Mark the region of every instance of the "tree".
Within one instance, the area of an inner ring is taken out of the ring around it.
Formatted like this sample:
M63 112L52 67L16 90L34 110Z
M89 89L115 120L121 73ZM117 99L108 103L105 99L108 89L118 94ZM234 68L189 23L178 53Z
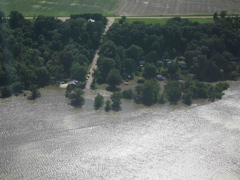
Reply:
M126 58L123 63L123 67L126 72L129 73L129 74L134 72L136 65L135 60L130 58Z
M30 85L29 90L30 90L32 95L31 94L31 99L33 99L33 100L41 96L41 95L37 88L39 87L35 84L31 84L33 85Z
M141 102L142 98L142 94L143 84L141 84L136 86L135 85L134 94L135 92L134 99L135 101L139 103Z
M4 22L5 20L5 13L2 11L0 11L0 23Z
M145 58L148 63L155 63L158 59L158 53L155 51L151 51L151 52L147 54Z
M22 92L22 91L24 88L24 83L19 81L14 82L12 85L11 85L13 93L17 93L17 94Z
M111 58L115 58L116 56L117 47L116 47L115 43L109 40L107 41L105 41L101 47L99 53L102 57L103 56Z
M218 18L218 13L216 11L213 16L214 21L216 21Z
M126 54L128 58L132 58L133 59L137 62L141 60L143 53L143 51L141 47L134 45L131 46L127 49Z
M5 86L1 88L1 97L4 98L10 97L12 94L12 92L9 86Z
M128 99L132 99L134 95L134 93L132 89L127 89L129 90L125 90L122 92L123 98Z
M142 100L143 104L149 106L157 102L158 101L160 88L158 82L155 80L148 80L144 82L142 90Z
M74 62L71 67L70 69L71 77L74 79L76 79L82 82L84 82L86 78L87 72L87 68L85 66L81 66L78 62Z
M102 76L97 79L101 79L105 82L109 74L110 70L114 68L115 66L115 61L111 58L104 57L100 57L98 61L98 70L100 71L99 76L101 75Z
M181 95L181 86L180 82L174 80L172 81L167 81L166 86L165 84L165 88L164 90L167 96L169 101L172 103L178 103L176 102L180 99Z
M115 92L111 95L110 99L111 97L112 105L112 109L115 111L119 111L121 109L121 105L122 101L121 103L122 95L122 93L120 92Z
M48 83L50 79L50 75L46 68L44 67L38 67L40 68L36 68L35 71L37 82L39 86L39 87L43 87L44 86Z
M105 107L105 111L109 112L107 111L111 110L111 102L112 101L108 100L107 99Z
M145 66L145 75L144 73L145 78L149 79L154 78L155 78L157 73L157 69L155 65L152 63L148 64Z
M103 106L104 102L104 97L99 94L95 97L94 104L95 109L98 109Z
M184 103L190 106L192 103L192 97L191 92L187 92L183 94L182 98Z
M20 13L17 11L11 11L9 17L9 23L11 28L13 29L17 28L22 27L25 21L24 16Z
M69 99L71 100L71 104L74 106L78 107L82 107L83 106L85 101L83 96L84 92L83 90L79 88L75 88L69 95Z
M107 78L107 82L110 86L114 88L122 82L122 78L120 74L119 70L115 69L112 69L109 74Z
M220 16L223 20L226 16L227 14L227 11L221 11Z

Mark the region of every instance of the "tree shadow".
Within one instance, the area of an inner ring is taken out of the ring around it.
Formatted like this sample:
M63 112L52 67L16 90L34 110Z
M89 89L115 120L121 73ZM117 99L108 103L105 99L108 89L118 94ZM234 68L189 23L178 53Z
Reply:
M115 86L109 86L105 88L107 89L105 90L113 92L117 92L121 91L121 88L119 88Z

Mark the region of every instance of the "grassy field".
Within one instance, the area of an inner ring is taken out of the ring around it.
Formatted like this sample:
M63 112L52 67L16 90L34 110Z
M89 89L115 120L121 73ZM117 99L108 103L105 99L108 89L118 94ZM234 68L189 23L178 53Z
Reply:
M82 13L101 13L108 16L114 16L115 9L118 7L119 0L49 0L0 0L0 10L5 12L6 15L9 15L9 11L16 10L24 14L24 16L46 15L53 16L65 16L69 17L71 14Z
M132 23L136 21L144 22L146 24L158 24L158 23L162 25L163 25L171 18L163 18L159 19L155 18L140 18L142 19L138 18L127 18L126 22L128 23ZM188 18L190 21L195 22L204 23L208 23L213 22L213 18ZM119 19L115 19L115 23L119 21Z
M101 13L108 16L120 15L131 16L145 16L184 15L211 15L215 12L219 12L226 9L229 14L240 14L240 4L239 0L173 0L0 0L0 10L5 12L8 15L11 10L16 10L22 13L26 16L42 15L63 16L69 17L70 14L81 13Z

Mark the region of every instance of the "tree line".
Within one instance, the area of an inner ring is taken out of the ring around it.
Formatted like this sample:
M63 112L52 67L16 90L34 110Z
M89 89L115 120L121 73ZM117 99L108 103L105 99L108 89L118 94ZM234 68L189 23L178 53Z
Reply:
M170 19L165 25L155 24L149 24L147 25L142 22L135 22L131 24L125 23L125 16L117 23L112 25L106 35L100 49L100 57L98 63L98 68L95 73L97 82L102 83L108 83L110 71L114 68L118 71L123 79L130 75L143 75L144 78L149 79L156 77L157 74L161 74L169 79L173 79L177 76L185 76L192 74L199 80L211 82L230 79L236 79L239 74L240 50L240 18L237 16L227 17L224 13L220 15L214 13L214 23L206 23L202 24L178 17ZM144 73L139 65L143 60L145 63ZM186 62L186 67L182 69L180 62ZM155 64L158 61L163 61L163 65L159 66ZM172 63L168 65L169 59Z
M4 12L0 12L0 80L1 96L6 97L20 93L24 90L32 90L36 91L39 87L43 87L47 85L51 82L54 82L71 79L75 79L83 83L86 79L88 66L91 62L95 52L99 46L101 37L107 22L107 18L99 14L91 14L71 15L71 18L63 22L54 17L44 16L39 16L32 20L25 19L23 15L17 11L12 11L8 17L5 16ZM94 23L88 22L89 18L95 19Z

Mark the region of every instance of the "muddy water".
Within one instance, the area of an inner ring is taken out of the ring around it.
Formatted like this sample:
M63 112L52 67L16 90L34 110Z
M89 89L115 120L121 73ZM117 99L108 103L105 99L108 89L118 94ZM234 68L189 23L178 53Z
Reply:
M210 104L198 103L190 107L182 106L163 106L145 107L129 102L123 102L123 111L105 113L103 109L96 112L93 108L93 99L98 92L93 92L89 90L85 93L86 99L86 104L81 110L72 108L64 97L64 90L53 87L43 89L41 98L35 101L30 101L23 97L14 97L0 101L0 179L8 180L17 179L57 179L75 179L80 180L91 179L125 179L184 180L240 180L240 99L239 82L233 82L230 89L226 91L222 100ZM108 92L98 90L106 97L110 96Z

